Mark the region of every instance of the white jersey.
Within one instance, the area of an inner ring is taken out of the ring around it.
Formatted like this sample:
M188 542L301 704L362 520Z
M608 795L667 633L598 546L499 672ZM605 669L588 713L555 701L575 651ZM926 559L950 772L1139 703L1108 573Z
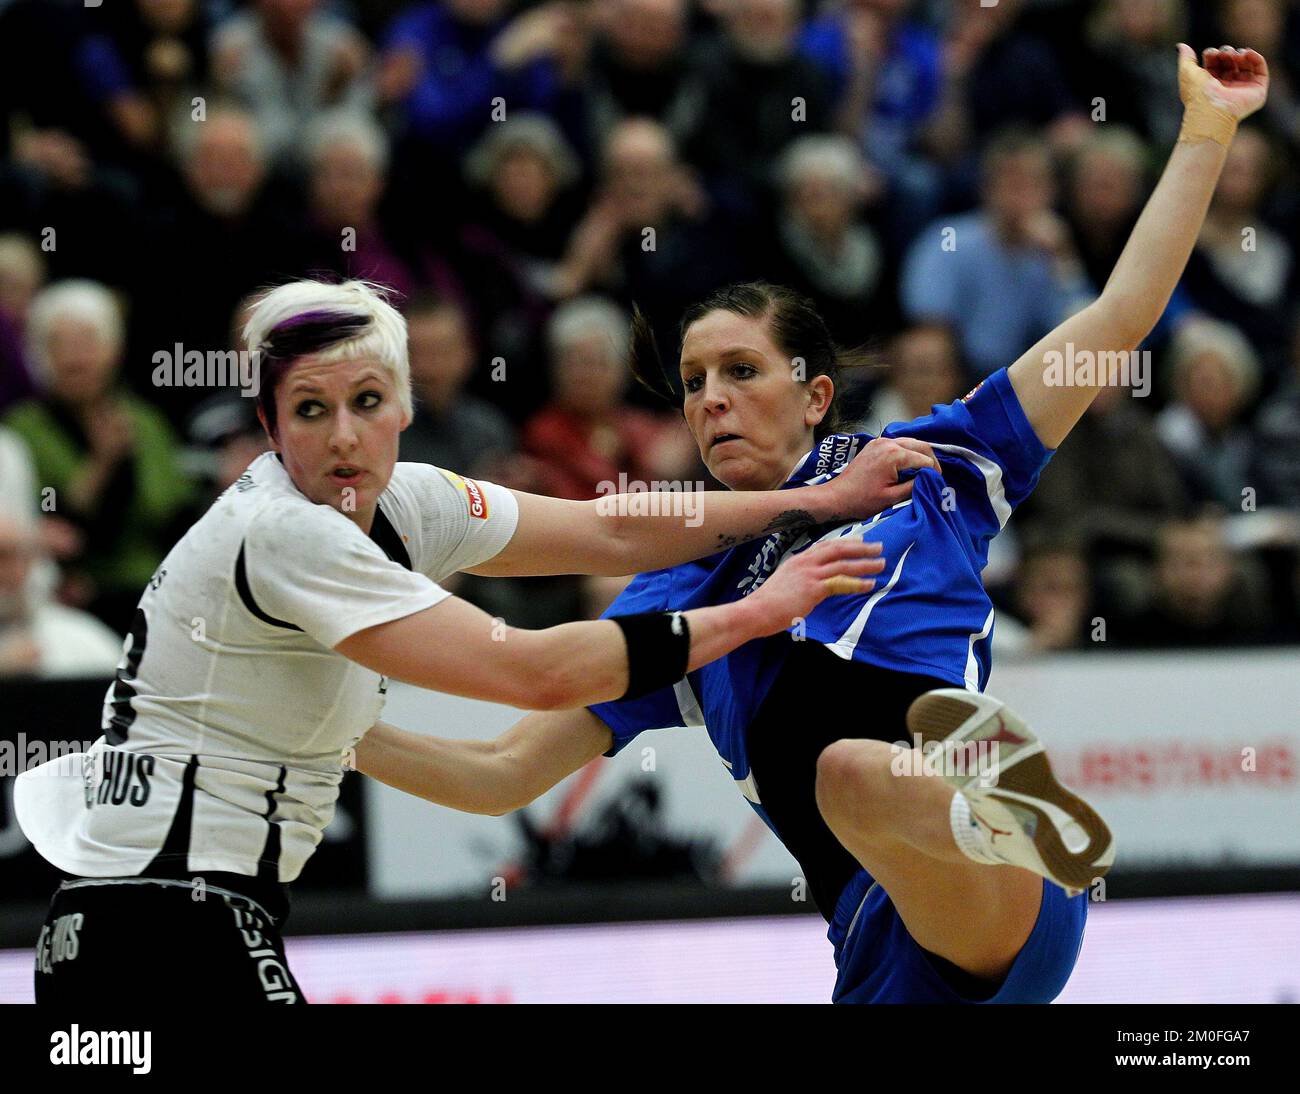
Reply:
M494 557L512 538L519 513L511 492L420 464L398 463L379 503L370 537L339 511L311 502L296 488L276 455L261 455L169 552L142 597L102 714L103 735L87 754L56 759L19 777L14 793L18 821L39 852L65 873L95 877L223 871L285 882L296 879L332 817L346 754L381 715L386 679L334 652L333 647L355 632L426 609L451 595L436 582Z

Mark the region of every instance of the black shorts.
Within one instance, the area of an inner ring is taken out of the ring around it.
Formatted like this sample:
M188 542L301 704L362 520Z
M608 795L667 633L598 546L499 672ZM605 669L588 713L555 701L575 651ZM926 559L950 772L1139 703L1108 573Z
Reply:
M862 866L838 840L824 821L816 801L817 762L822 750L843 737L873 739L890 743L907 740L906 713L913 699L933 689L954 686L941 678L902 672L836 656L819 642L790 641L787 660L747 728L746 747L750 766L765 812L780 838L799 863L814 901L828 922L832 920L841 892Z
M35 998L38 1004L106 1003L156 1005L195 1001L293 1003L307 1002L288 967L277 921L258 900L221 886L174 879L132 877L128 878L80 878L63 883L54 896L36 947Z

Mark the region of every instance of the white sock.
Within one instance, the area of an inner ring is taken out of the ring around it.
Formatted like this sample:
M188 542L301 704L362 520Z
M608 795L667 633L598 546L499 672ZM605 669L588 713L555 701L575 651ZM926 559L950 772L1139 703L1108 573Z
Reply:
M950 809L950 825L956 846L971 860L984 864L1002 864L1006 861L994 853L991 846L989 833L975 819L972 815L969 802L959 790L953 796Z

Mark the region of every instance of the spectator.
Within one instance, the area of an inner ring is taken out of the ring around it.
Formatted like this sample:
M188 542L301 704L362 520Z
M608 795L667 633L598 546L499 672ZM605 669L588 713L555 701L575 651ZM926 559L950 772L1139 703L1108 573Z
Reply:
M228 107L211 110L203 121L185 126L178 150L189 195L197 211L221 221L236 222L254 210L266 178L267 160L266 149L258 124L252 115Z
M563 298L598 289L618 295L625 304L640 304L663 348L676 347L678 320L687 307L718 287L739 278L744 270L733 229L709 215L665 128L652 120L639 118L623 122L613 130L602 154L602 187L573 236L557 275L557 291Z
M24 359L23 335L31 300L45 281L45 267L39 251L26 236L16 233L0 235L0 413L33 391L30 371Z
M45 599L58 583L58 569L54 561L74 556L82 550L83 537L71 523L50 513L42 513L41 509L47 499L35 480L35 471L27 446L21 437L6 427L0 425L0 514L7 514L35 533L38 553L43 557L32 566L33 595Z
M1064 79L1061 63L1044 41L1021 28L1023 0L1001 0L996 5L958 4L945 30L943 53L944 86L935 126L940 132L937 146L941 156L952 161L986 145L998 131L1007 127L1048 127L1053 143L1068 147L1085 132L1088 124Z
M100 145L104 138L102 122L96 111L88 109L84 70L77 55L91 17L83 4L53 3L48 0L13 0L0 6L0 117L22 123L0 128L0 143L9 154L18 152L25 134L60 138L61 151L76 149L76 160L65 160L68 166L88 167L93 155L86 150ZM52 158L58 153L53 143L46 146Z
M40 582L33 579L41 556L36 530L10 513L0 509L0 678L29 675L45 679L76 677L112 676L123 653L123 641L113 631L89 614L60 605L41 593Z
M552 310L554 297L568 291L559 269L575 225L586 211L574 188L580 167L559 126L542 114L521 112L492 127L466 160L466 174L475 188L459 225L454 247L455 265L466 286L465 305L486 355L516 366L508 385L478 386L479 393L497 398L510 415L521 421L544 402L546 385L540 365L545 324Z
M574 188L580 177L580 164L558 125L543 114L518 113L492 128L466 159L466 173L479 198L461 235L467 251L511 268L526 290L549 297L555 290L555 271L583 208L574 201Z
M1091 105L1100 96L1106 125L1117 123L1132 128L1159 148L1167 148L1176 140L1183 116L1180 101L1162 92L1176 82L1177 62L1176 43L1186 39L1187 12L1183 0L1105 0L1097 8L1069 65L1075 74L1074 86L1080 100Z
M1251 484L1252 441L1244 419L1259 383L1259 366L1252 348L1236 327L1200 316L1183 322L1174 336L1171 351L1174 399L1157 417L1157 430L1163 443L1175 458L1193 501L1216 503L1230 512L1241 512L1244 488Z
M959 333L964 354L980 379L1013 361L1090 297L1092 291L1062 220L1052 212L1054 183L1051 159L1046 145L1035 136L1013 131L991 143L982 160L982 205L977 211L929 226L910 248L902 271L901 296L904 314L910 321L937 320L951 324Z
M408 243L403 254L382 228L379 207L387 182L388 142L383 130L367 115L351 111L337 111L318 118L308 129L303 145L309 169L309 230L313 251L313 269L325 268L345 278L362 278L384 285L407 299L425 284L448 294L460 294L463 290L449 263L433 252Z
M195 474L207 486L207 499L209 503L234 484L256 457L269 449L266 434L256 415L256 400L234 393L224 393L212 397L199 407L189 421L186 432L191 448L189 455Z
M704 119L706 86L702 69L702 50L693 44L689 32L689 10L686 0L611 0L594 45L584 80L586 89L585 128L590 148L603 147L618 124L632 117L649 117L661 123L678 147L686 146L695 136Z
M1227 543L1221 521L1203 516L1193 520L1168 523L1160 528L1153 588L1149 604L1138 614L1117 620L1107 637L1119 647L1194 647L1243 645L1260 641L1268 635L1271 616L1267 586L1247 558L1235 558Z
M628 320L621 310L603 299L578 298L559 307L548 329L555 396L552 402L529 421L523 433L524 448L542 462L545 493L581 501L619 490L620 472L646 489L653 480L681 481L696 469L695 449L681 421L666 421L621 403L630 380Z
M559 70L547 50L562 47L557 40L564 25L553 8L541 19L535 10L512 20L508 13L512 0L442 0L413 4L399 15L386 35L378 86L381 100L402 105L406 130L439 156L461 157L493 119L494 100L499 99L512 111L549 109L559 93Z
M1147 580L1146 565L1153 556L1157 528L1164 522L1185 516L1188 497L1177 465L1160 441L1151 417L1140 408L1127 388L1112 385L1103 388L1043 471L1038 485L1018 514L1016 524L1031 540L1063 536L1077 542L1093 564L1096 580L1107 601L1126 605L1139 596Z
M1300 322L1296 322L1291 339L1291 375L1288 383L1262 407L1255 424L1255 447L1252 480L1258 483L1258 501L1261 508L1279 506L1289 507L1300 513Z
M212 44L212 66L217 87L255 116L265 152L272 160L292 152L296 134L318 113L336 107L363 110L371 107L373 95L367 75L371 52L364 38L349 24L331 14L320 12L319 0L257 0L251 9L235 15L217 29Z
M474 367L474 344L463 310L452 302L427 296L414 299L407 308L410 371L416 407L410 426L401 434L400 457L403 461L422 462L468 475L499 481L502 472L511 473L510 463L515 451L514 431L505 417L495 406L462 390Z
M789 144L777 167L783 200L776 226L772 278L813 298L833 335L841 344L855 344L892 325L892 315L887 313L884 286L885 262L883 249L874 231L862 219L864 161L855 144L846 137L830 135L806 135Z
M1064 541L1049 542L1030 547L1022 556L1015 586L1016 601L1015 611L1025 628L1019 652L1056 652L1087 648L1091 643L1093 625L1091 580L1087 560L1077 545Z
M213 29L208 5L193 0L135 0L106 7L102 13L108 25L83 37L77 52L77 63L87 95L105 114L129 163L139 169L147 169L147 158L132 159L130 153L154 154L164 150L169 124L178 113L190 113L193 96L206 91L209 77L209 40Z
M122 390L118 382L123 342L122 320L116 302L106 288L94 282L64 281L42 291L32 304L28 333L30 349L42 395L17 404L5 418L5 424L24 440L33 459L38 486L52 488L56 511L86 531L85 549L76 569L90 583L86 593L89 609L120 633L126 633L140 592L170 546L192 496L190 484L179 469L176 438L159 411Z
M792 139L809 132L827 132L835 127L830 81L821 68L798 51L800 16L798 0L730 0L720 11L725 35L706 63L707 86L702 127L681 146L686 159L702 171L707 188L724 210L737 219L747 219L770 202L774 192L772 169L782 150Z
M48 0L13 0L0 8L0 231L18 231L40 242L47 271L51 277L97 276L109 281L121 278L122 256L138 248L138 180L131 174L98 162L114 140L99 112L88 102L76 54L89 25L99 13L87 12L82 4L52 3Z
M861 146L870 164L882 173L888 187L888 225L896 231L894 243L902 247L911 241L917 227L928 223L940 210L944 181L942 168L922 153L928 124L934 118L943 88L943 47L937 31L910 16L915 0L828 0L800 35L800 50L827 72L833 82L832 93L837 106L837 127Z
M889 344L887 359L888 372L885 384L876 392L869 409L862 419L866 431L878 434L888 425L895 422L906 422L929 415L933 406L951 403L962 395L968 386L954 333L948 326L936 323L921 323L895 336Z
M1181 282L1197 309L1237 326L1255 347L1264 347L1268 386L1285 371L1290 304L1298 274L1291 245L1265 222L1262 207L1279 174L1279 161L1269 137L1260 129L1248 127L1239 132L1227 152L1226 162L1194 251Z
M23 439L7 428L0 426L0 512L23 518L26 523L36 524L37 516L37 501L38 495L31 458Z
M1071 228L1074 244L1092 284L1102 286L1109 277L1141 210L1146 193L1146 148L1132 130L1113 124L1098 128L1083 141L1070 158L1065 189L1065 216Z
M149 251L152 261L140 268L136 294L139 320L132 349L134 356L147 360L159 348L179 344L208 351L228 345L230 316L243 298L258 287L304 272L309 262L306 242L294 226L298 219L266 186L267 163L255 119L239 110L214 105L203 122L189 122L180 132L178 145L185 188L157 218ZM206 396L202 389L174 388L153 394L178 422ZM158 276L160 271L185 271L185 276Z

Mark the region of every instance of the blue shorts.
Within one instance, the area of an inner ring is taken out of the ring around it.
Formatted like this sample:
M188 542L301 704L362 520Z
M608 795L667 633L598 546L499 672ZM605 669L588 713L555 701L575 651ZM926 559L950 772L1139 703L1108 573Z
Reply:
M1060 887L1044 879L1040 910L1034 928L1001 984L988 997L963 994L970 979L962 971L923 949L909 934L889 897L864 869L851 879L839 898L828 935L834 947L838 974L832 1001L838 1003L1048 1003L1060 993L1074 968L1082 943L1087 914L1087 892L1070 899Z

